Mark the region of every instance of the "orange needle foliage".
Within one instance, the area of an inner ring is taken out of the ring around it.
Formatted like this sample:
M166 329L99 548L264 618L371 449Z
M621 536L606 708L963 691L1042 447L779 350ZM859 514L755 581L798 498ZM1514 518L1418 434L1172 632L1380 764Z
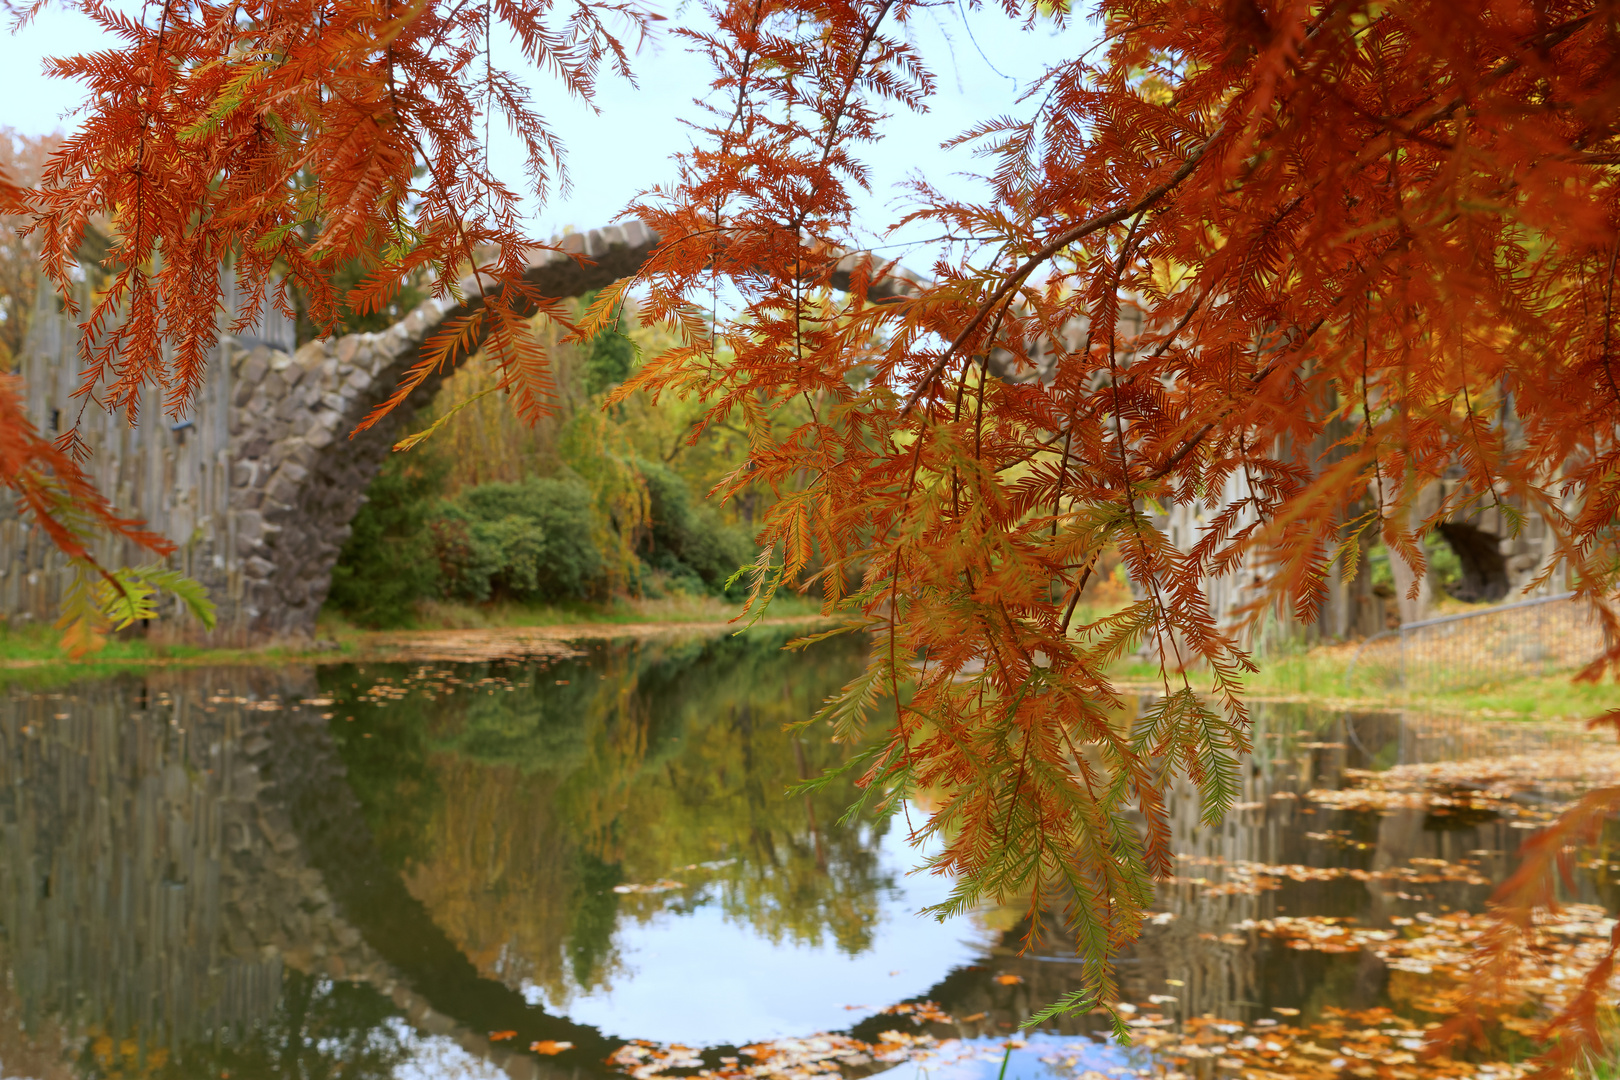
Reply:
M529 188L540 195L562 180L560 146L518 76L492 63L493 34L511 38L527 61L555 76L568 94L588 98L604 61L628 75L625 47L613 29L640 34L650 17L631 0L484 0L190 2L159 0L136 17L96 0L78 0L77 6L121 44L110 50L51 60L49 73L82 82L90 96L82 125L53 153L36 190L0 185L1 211L32 213L45 273L70 305L77 305L78 254L92 220L111 224L108 282L81 314L79 409L94 403L136 419L143 392L160 387L169 415L186 417L219 330L223 293L221 265L229 258L246 297L231 333L255 326L267 301L292 314L285 285L299 283L318 326L334 327L347 306L363 313L385 308L407 278L428 273L436 295L468 303L444 323L382 411L400 402L431 373L484 345L496 361L515 409L531 422L548 411L552 388L547 358L528 320L538 310L556 310L522 279L536 241L523 229L519 194L489 166L488 125L497 121L520 137ZM85 562L83 537L60 528L64 507L76 507L89 525L137 538L72 466L88 453L75 422L58 438L46 471L68 496L50 511L36 497L40 444L9 387L0 387L0 436L16 444L15 455L0 458L0 480L23 493L23 503L70 558ZM93 646L99 624L151 617L151 585L170 588L212 622L212 611L196 584L156 566L101 574L104 583L75 590L64 618L74 652ZM360 286L340 297L331 283L339 270L357 259L368 271ZM479 296L460 296L458 279L471 272ZM143 534L138 542L162 555L173 547Z
M144 529L144 522L120 516L75 462L39 433L27 415L21 377L0 372L0 481L16 495L18 508L37 522L48 538L80 571L80 587L71 591L69 609L64 612L61 626L67 631L65 641L74 656L93 649L112 603L94 604L95 591L82 583L87 574L96 577L106 599L128 601L141 584L130 579L129 572L109 573L98 564L88 546L100 533L120 537L161 557L172 553L176 544ZM0 213L27 213L27 191L0 171Z
M926 282L892 304L832 291L827 249L849 244L851 201L886 111L925 107L933 82L905 32L918 0L728 0L713 32L689 35L714 66L718 105L680 184L634 208L666 239L647 270L645 316L684 333L684 346L648 363L624 390L701 395L710 421L748 424L751 458L719 491L765 481L777 490L754 577L756 599L814 577L832 609L856 613L881 638L868 671L822 714L853 739L885 695L896 700L889 740L865 760L863 782L889 804L923 788L944 796L921 832L943 845L933 865L959 882L943 913L1021 894L1037 920L1050 892L1063 900L1094 982L1071 1006L1114 996L1104 957L1134 937L1155 877L1170 873L1168 783L1181 773L1201 791L1203 820L1216 824L1234 799L1247 738L1241 641L1215 624L1200 583L1242 567L1253 619L1276 605L1311 619L1334 573L1354 574L1363 538L1377 535L1421 573L1424 529L1482 506L1541 513L1572 579L1615 631L1620 395L1613 299L1620 224L1620 5L1582 0L1416 0L1402 4L1291 0L1108 0L1104 49L1050 69L1025 96L1023 116L988 122L963 136L991 162L988 200L963 204L918 179L913 219L936 223L954 242ZM1108 666L1146 641L1164 661L1163 697L1135 726L1120 726ZM1122 612L1079 626L1074 613L1108 547L1123 556L1139 598ZM1172 543L1152 511L1170 501L1201 505L1206 524L1185 548ZM805 403L810 419L784 435L765 421L791 400ZM702 316L722 285L742 304L711 327ZM1414 520L1419 493L1450 477L1435 514ZM1031 28L1067 15L1006 3ZM1126 303L1142 313L1139 332L1120 317Z
M410 274L431 272L436 296L452 296L462 273L475 273L485 302L448 321L401 390L401 398L432 370L485 341L521 414L532 420L547 410L551 387L545 356L526 320L542 302L521 279L528 251L540 243L525 233L518 192L491 169L487 138L491 122L503 125L522 141L529 188L542 196L562 179L559 143L518 76L492 63L492 36L514 40L529 63L555 76L568 94L588 98L604 60L627 74L625 47L613 29L639 34L647 18L632 0L484 0L191 2L163 0L136 18L96 0L81 0L80 8L121 43L117 49L49 61L49 73L84 83L92 99L83 123L54 153L35 198L46 272L66 297L84 230L96 214L112 222L111 281L84 316L80 353L86 365L78 395L134 416L143 386L167 390L166 411L181 417L200 383L222 303L221 262L229 256L249 297L232 332L253 325L268 297L290 312L283 284L294 279L307 291L316 324L334 326L345 302L360 313L382 309ZM336 269L358 258L369 273L347 298L333 294Z
M1093 984L1066 1006L1114 999L1106 956L1135 937L1156 878L1171 873L1168 791L1178 773L1196 785L1209 824L1232 804L1248 739L1241 640L1214 622L1201 583L1242 567L1254 618L1277 605L1308 619L1372 534L1421 571L1420 534L1437 520L1487 506L1539 512L1575 585L1620 632L1614 613L1620 473L1615 274L1620 248L1620 7L1611 0L1105 0L1105 46L1044 73L1013 115L965 133L991 166L985 200L965 204L918 179L912 220L935 223L952 241L927 280L880 305L864 286L895 268L857 264L848 293L834 292L832 251L850 246L852 205L888 112L926 109L934 79L906 33L923 0L718 0L709 28L677 30L715 69L712 112L675 185L633 208L665 239L641 277L643 317L683 336L620 391L699 395L719 421L751 431L750 459L718 491L763 481L777 491L752 578L760 604L777 588L819 582L829 605L880 636L869 670L822 714L853 739L887 696L895 705L888 739L860 761L867 790L890 806L929 788L939 809L916 830L941 842L934 866L959 880L947 913L992 896L1064 901ZM577 4L558 30L541 0L166 2L144 25L94 4L89 10L127 43L118 51L57 62L95 94L87 124L56 158L39 197L49 269L61 284L89 214L115 216L114 285L87 318L85 393L128 408L142 382L159 381L183 410L213 336L217 262L229 252L262 290L277 266L305 282L328 320L338 301L324 284L339 261L363 256L376 268L353 303L379 304L406 273L432 265L442 292L469 263L489 274L488 303L449 325L406 384L486 336L524 416L545 408L545 363L519 323L540 302L519 281L524 247L513 198L483 163L480 118L498 109L524 134L537 187L552 177L556 149L542 120L487 58L491 20L517 31L527 56L585 95L602 58L623 58L602 17L644 18L622 4ZM1146 642L1164 662L1163 697L1133 725L1121 725L1109 665ZM1075 617L1107 549L1124 557L1139 599L1090 624ZM1170 542L1154 510L1169 501L1202 505L1206 525L1185 548ZM1003 4L1006 16L1035 27L1069 22L1068 6ZM613 318L628 281L600 295L580 336ZM1430 518L1415 520L1420 493L1450 478ZM810 418L787 432L768 421L792 401Z

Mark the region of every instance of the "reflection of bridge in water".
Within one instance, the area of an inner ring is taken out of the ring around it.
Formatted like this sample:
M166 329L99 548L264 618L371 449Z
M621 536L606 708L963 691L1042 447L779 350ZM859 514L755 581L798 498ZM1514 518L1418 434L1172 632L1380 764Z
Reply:
M240 1043L287 1012L290 991L315 979L358 988L379 1010L423 1036L441 1037L514 1078L599 1072L617 1040L532 1006L522 991L481 971L381 854L344 765L313 670L199 669L126 677L55 692L14 692L0 702L0 921L10 985L0 993L0 1015L14 1011L38 1043L57 1030L79 1055L98 1036L136 1041L180 1066L210 1045ZM1371 1006L1384 991L1386 972L1374 956L1330 957L1279 948L1233 929L1234 924L1281 913L1350 915L1375 924L1405 910L1398 880L1286 881L1278 891L1221 893L1189 882L1237 862L1322 864L1323 846L1310 838L1344 825L1364 868L1377 872L1428 857L1455 862L1480 849L1510 853L1519 837L1503 820L1434 822L1418 807L1352 818L1312 808L1299 797L1314 787L1336 787L1344 769L1501 753L1503 734L1474 722L1409 722L1392 713L1321 717L1290 706L1261 706L1240 808L1218 829L1199 828L1195 798L1178 795L1173 808L1176 850L1188 856L1178 882L1164 888L1163 914L1119 965L1124 999L1141 1002L1159 996L1167 1015L1254 1018L1277 1006L1307 1008L1312 999ZM1034 1010L1076 988L1079 969L1060 940L1023 957L998 947L980 964L957 970L923 994L963 1020L962 1035L1003 1034ZM1424 885L1429 903L1476 909L1488 888L1461 881ZM527 1052L530 1041L570 1041L577 1048L552 1059ZM1098 1030L1099 1018L1080 1016L1053 1025L1066 1034ZM879 1015L855 1028L870 1038L896 1021ZM16 1061L20 1050L0 1035L0 1057ZM1520 728L1525 748L1545 743Z
M1158 1005L1167 1021L1206 1016L1251 1021L1267 1017L1278 1007L1312 1013L1325 1004L1360 1009L1388 1003L1388 969L1373 952L1337 955L1295 950L1238 928L1242 922L1292 914L1348 917L1365 926L1389 926L1389 919L1415 911L1481 910L1493 886L1460 880L1411 882L1413 868L1440 860L1455 866L1478 856L1481 875L1495 881L1507 875L1524 832L1496 815L1439 817L1419 805L1355 814L1311 805L1307 792L1343 786L1347 771L1429 762L1465 760L1584 744L1586 737L1577 730L1553 732L1520 722L1491 723L1457 717L1412 717L1396 712L1332 713L1294 704L1254 703L1254 754L1245 764L1240 798L1225 822L1211 829L1200 824L1198 793L1180 781L1171 796L1172 848L1180 858L1175 881L1160 885L1157 918L1150 918L1138 943L1117 960L1121 1001ZM929 995L956 1017L980 1017L962 1028L961 1035L1002 1035L1033 1012L1081 987L1072 941L1058 935L1020 956L1021 926L1010 933L981 970L959 970ZM1277 889L1216 888L1242 863L1367 871L1326 880L1279 880ZM1063 1016L1046 1028L1070 1035L1105 1031L1102 1016ZM1614 904L1583 879L1580 901ZM881 1016L856 1029L870 1038L893 1022ZM998 982L994 974L1017 975L1018 981Z
M14 693L0 704L0 830L0 917L20 1020L33 1032L57 1023L70 1032L130 1037L172 1054L189 1044L242 1037L271 1018L281 1001L284 971L366 984L388 999L417 1031L450 1039L516 1078L592 1067L616 1045L597 1032L530 1007L520 992L481 976L377 853L321 712L313 671L290 669L208 669L113 680L68 692ZM541 1038L573 1042L577 1048L551 1063L521 1049ZM499 1044L486 1036L502 1029L517 1033Z

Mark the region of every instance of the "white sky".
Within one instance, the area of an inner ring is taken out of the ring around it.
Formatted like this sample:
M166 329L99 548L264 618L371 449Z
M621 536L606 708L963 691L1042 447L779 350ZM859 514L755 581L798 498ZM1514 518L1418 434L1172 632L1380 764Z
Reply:
M1026 114L1017 97L1049 63L1078 54L1097 40L1093 26L1078 22L1058 35L1047 29L1028 34L993 6L970 11L961 0L946 0L913 23L912 35L938 78L939 90L927 115L899 114L889 121L883 140L864 152L873 169L873 192L858 201L859 225L869 243L901 215L895 210L898 185L917 170L951 193L972 196L978 185L960 175L981 165L961 149L947 154L939 144L978 121L1009 113ZM641 188L674 178L668 157L689 144L691 132L680 121L703 119L692 98L706 94L710 73L704 60L686 53L681 42L665 34L634 59L638 89L617 78L605 77L598 92L599 115L568 99L540 74L529 81L556 102L546 110L567 145L572 191L537 209L533 232L543 238L569 228L586 229L609 223ZM112 44L79 12L50 7L19 34L0 33L0 61L6 101L0 124L30 135L70 129L83 95L77 84L44 77L42 58L107 47ZM517 188L523 185L518 151L511 139L493 138L497 165ZM672 22L701 16L692 0L666 0L683 6L665 10ZM889 248L923 270L931 257L927 250ZM919 228L908 231L915 238L928 232Z

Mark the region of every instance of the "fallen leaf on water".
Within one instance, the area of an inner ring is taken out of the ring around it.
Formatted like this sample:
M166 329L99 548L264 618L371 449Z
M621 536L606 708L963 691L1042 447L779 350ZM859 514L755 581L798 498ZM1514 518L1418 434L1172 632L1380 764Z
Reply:
M909 1003L901 1003L882 1010L885 1015L909 1015L915 1023L933 1022L948 1023L952 1022L952 1018L933 1001L924 1001Z
M1153 1013L1133 1025L1133 1042L1163 1065L1187 1066L1212 1061L1222 1080L1511 1080L1526 1080L1528 1065L1502 1062L1471 1064L1440 1055L1430 1060L1421 1056L1427 1030L1385 1008L1356 1012L1327 1006L1322 1020L1301 1029L1269 1018L1249 1024L1210 1017L1191 1018L1180 1026ZM1019 1049L1033 1045L1023 1038L991 1041L955 1038L944 1032L890 1030L870 1043L846 1035L827 1033L798 1038L782 1038L739 1048L738 1057L722 1059L719 1068L709 1067L698 1052L686 1046L637 1040L619 1047L608 1061L625 1080L835 1080L849 1068L865 1076L873 1065L925 1064L930 1069L957 1063L1003 1061L1005 1048ZM1041 1047L1053 1080L1139 1080L1156 1074L1129 1067L1111 1068L1105 1073L1083 1068L1084 1055L1070 1056L1079 1046ZM1202 1070L1180 1068L1158 1073L1157 1080L1217 1080ZM913 1005L915 1012L948 1018L932 1001ZM1122 1014L1136 1013L1135 1007L1123 1001L1116 1006ZM982 1013L961 1018L964 1023L984 1019Z
M488 1033L490 1041L501 1041L508 1040L516 1036L517 1032L514 1030L502 1030Z
M545 1055L551 1056L573 1048L573 1043L566 1041L542 1040L530 1043L529 1049L534 1052Z
M1281 888L1284 880L1300 883L1331 881L1346 878L1367 882L1378 881L1418 884L1453 882L1482 886L1490 884L1491 879L1483 875L1472 862L1417 858L1408 859L1412 866L1397 866L1376 870L1342 866L1320 867L1297 864L1279 865L1206 856L1177 855L1177 860L1187 866L1213 867L1213 876L1175 876L1166 880L1173 884L1196 887L1207 897L1238 895L1256 895Z
M1024 982L1023 976L1015 974L1002 974L995 976L994 981L1002 985L1016 985Z
M1280 1015L1290 1017L1297 1016L1301 1013L1299 1009L1290 1007L1276 1006L1271 1010Z

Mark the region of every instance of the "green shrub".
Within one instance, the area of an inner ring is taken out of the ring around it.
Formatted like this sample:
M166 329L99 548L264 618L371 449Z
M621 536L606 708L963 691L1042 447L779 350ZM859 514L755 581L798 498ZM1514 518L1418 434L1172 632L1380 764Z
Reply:
M358 625L381 628L406 624L417 600L437 593L451 599L480 602L501 598L527 603L589 599L604 591L609 569L593 537L593 507L589 487L579 478L530 478L517 483L491 482L467 489L453 499L440 498L449 463L422 450L391 456L370 489L334 572L329 601ZM650 502L646 528L639 531L629 588L640 593L652 572L678 591L742 598L743 583L726 590L725 581L755 556L754 546L744 530L725 524L715 509L693 494L684 478L663 464L639 460L635 466L645 483Z
M367 492L333 572L328 601L356 624L377 628L402 625L410 619L414 602L432 593L439 575L428 522L443 485L450 463L422 449L410 453L390 455Z
M694 496L684 478L665 465L641 460L636 464L646 483L649 496L651 525L639 556L649 568L666 573L675 584L691 593L727 594L725 583L738 569L755 558L756 550L745 530L725 524L714 507ZM736 600L745 589L741 581L730 590Z
M603 393L624 382L630 375L635 360L635 346L627 337L615 332L603 332L592 341L585 362L586 391L593 396Z
M524 601L551 601L587 598L596 590L603 571L603 560L592 539L590 492L579 480L530 478L517 483L494 482L467 489L457 499L444 503L431 523L445 593L450 597L478 601L501 597Z
M1462 580L1463 572L1461 561L1455 551L1439 532L1433 531L1424 536L1421 542L1428 560L1427 575L1436 591L1449 593L1454 586ZM1395 594L1394 577L1388 549L1380 542L1369 548L1366 558L1374 592L1392 598Z
M1423 542L1429 562L1429 575L1437 587L1449 594L1458 585L1463 581L1464 575L1461 559L1456 552L1439 532L1435 531L1425 536Z
M628 337L612 328L600 333L588 343L583 363L584 389L593 398L610 390L627 380L635 366L637 347ZM598 294L593 290L579 297L580 311L584 311L594 303Z

